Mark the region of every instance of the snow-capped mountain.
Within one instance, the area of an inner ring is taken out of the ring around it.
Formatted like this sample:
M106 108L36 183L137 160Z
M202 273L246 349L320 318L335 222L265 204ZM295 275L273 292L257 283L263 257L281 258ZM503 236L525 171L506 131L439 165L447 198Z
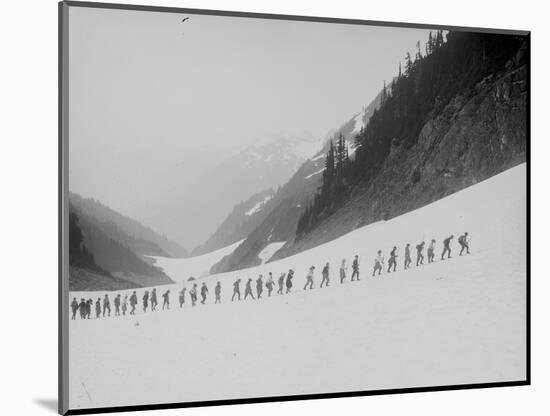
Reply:
M322 147L322 141L305 136L289 136L279 135L273 139L249 146L215 167L188 186L174 188L152 203L140 215L140 220L158 230L174 236L188 247L194 247L205 242L223 222L228 213L236 205L262 190L273 189L285 183L296 171L300 165Z

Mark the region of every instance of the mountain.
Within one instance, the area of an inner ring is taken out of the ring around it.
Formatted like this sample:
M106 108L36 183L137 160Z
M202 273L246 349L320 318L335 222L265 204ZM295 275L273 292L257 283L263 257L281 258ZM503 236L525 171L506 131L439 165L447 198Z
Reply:
M85 198L75 193L70 193L69 199L71 204L81 212L81 214L98 224L102 230L110 238L114 240L123 242L130 250L140 255L154 255L170 257L184 257L188 255L187 251L178 243L169 239L165 236L159 234L152 229L143 225L137 221L129 217L119 213L98 201L91 198Z
M70 252L69 257L70 269L69 290L109 290L166 284L173 282L162 270L152 264L152 260L145 255L169 256L181 247L131 219L118 213L95 200L83 198L75 194L71 194L69 199L70 231ZM147 237L154 239L150 242Z
M477 183L525 161L527 136L527 71L528 49L525 39L513 36L449 32L447 42L429 46L431 53L412 62L384 98L379 110L373 115L368 125L358 137L359 146L355 159L346 163L331 178L325 177L321 188L299 222L295 237L276 253L275 258L285 257L308 249L343 235L358 227L404 214Z
M315 153L323 145L319 140L306 137L281 136L267 142L248 147L218 165L203 175L191 185L175 189L156 200L137 214L142 222L173 236L191 247L204 244L222 223L227 215L236 204L245 201L260 190L275 188L288 180L305 159Z
M277 242L285 242L294 238L297 222L301 214L320 186L325 166L325 154L329 147L329 141L326 141L320 150L302 164L295 174L291 178L262 208L260 221L255 220L253 224L245 223L238 234L241 240L246 235L246 240L232 252L211 268L211 273L227 272L261 264L260 254L270 244ZM338 128L333 130L330 134L332 141L341 136L347 141L351 156L356 151L355 137L367 124L374 111L380 104L383 92L381 91L370 103ZM239 241L236 237L233 241Z

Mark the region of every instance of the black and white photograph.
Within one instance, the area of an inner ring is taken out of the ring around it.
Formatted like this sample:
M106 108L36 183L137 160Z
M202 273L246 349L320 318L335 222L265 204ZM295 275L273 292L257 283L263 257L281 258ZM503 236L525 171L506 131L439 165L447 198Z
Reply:
M62 226L60 292L62 340L62 408L70 412L166 405L180 406L374 394L412 390L529 384L529 262L530 32L438 26L166 8L114 7L68 1L60 3L62 81L61 182Z

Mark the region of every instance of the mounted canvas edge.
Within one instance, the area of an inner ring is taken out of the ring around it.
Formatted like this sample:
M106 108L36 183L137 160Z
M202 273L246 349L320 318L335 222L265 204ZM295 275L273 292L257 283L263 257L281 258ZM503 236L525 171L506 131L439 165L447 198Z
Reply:
M473 32L525 36L531 33L529 30L493 28L488 28L422 23L413 23L367 20L362 19L340 18L317 16L293 15L237 11L202 9L161 6L154 6L131 4L125 4L79 1L66 0L61 2L71 7L77 7L122 10L159 12L168 13L179 13L232 17L255 18L260 19L283 20L326 23L359 25L422 29L435 29Z
M531 386L531 202L531 110L531 30L510 30L504 29L378 21L338 18L260 13L171 7L73 1L69 0L58 2L58 296L58 414L69 415L169 409L262 403L369 396L376 395L419 393L502 387ZM67 135L68 119L67 115L68 103L68 41L69 7L81 7L141 11L198 14L218 16L240 17L315 22L426 29L439 29L521 36L526 37L528 48L526 147L526 163L527 167L526 188L527 225L526 230L527 255L526 268L526 376L524 380L453 385L389 389L362 391L280 396L189 402L76 409L69 409L68 397L68 317L65 313L68 309L68 279L63 278L68 274L68 139Z

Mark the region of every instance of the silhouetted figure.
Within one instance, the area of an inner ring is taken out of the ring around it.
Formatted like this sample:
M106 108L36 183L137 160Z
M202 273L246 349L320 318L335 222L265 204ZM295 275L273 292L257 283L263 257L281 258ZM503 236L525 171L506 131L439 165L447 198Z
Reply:
M311 266L306 276L306 282L304 286L303 290L305 290L309 287L310 290L313 289L314 283L314 272L315 266Z
M358 255L355 255L352 265L352 272L351 281L354 281L356 277L358 281L360 280L359 275L359 264Z
M410 245L411 244L407 243L405 249L405 253L404 268L405 270L409 268L412 262L410 250Z
M185 302L185 295L186 289L184 286L181 291L179 293L179 301L180 309L182 308Z
M127 311L128 305L128 295L125 295L125 296L122 303L122 313L124 317Z
M215 304L217 303L221 303L221 283L218 281L215 287Z
M145 292L142 299L143 301L143 310L145 313L148 307L149 299L149 293L150 292L146 291Z
M156 308L158 304L156 289L157 288L153 288L150 296L151 310L152 311L156 311Z
M93 302L93 300L92 299L88 299L86 302L86 317L87 319L91 319L91 313Z
M79 307L79 305L75 297L72 301L71 303L71 307L72 313L71 320L75 320L76 319L76 315L78 311Z
M255 299L252 292L252 288L251 283L252 285L252 280L250 277L247 282L245 287L245 291L244 300L246 300L248 296L251 296L253 300L254 299Z
M233 284L233 288L232 303L237 295L238 302L239 301L241 300L240 285L241 280L239 277Z
M194 282L190 292L189 291L192 304L192 306L196 306L197 296L197 284L195 283Z
M105 313L108 312L108 316L110 317L111 309L110 305L110 301L108 297L108 294L105 294L105 296L103 300L103 317L105 317Z
M374 262L374 266L372 276L375 276L376 272L378 272L378 276L379 274L380 276L383 269L384 263L384 257L381 250L378 250L377 255Z
M170 309L170 305L169 298L170 290L168 290L161 296L163 297L163 301L162 310L166 309L165 308L169 310Z
M120 315L121 295L119 294L115 297L114 301L115 311L115 316L120 316Z
M340 280L341 284L343 283L346 277L347 271L347 267L345 258L343 259L342 260L341 265L339 270L340 274Z
M285 279L285 274L284 272L279 276L278 281L278 289L277 294L283 295L283 290Z
M286 294L290 293L291 289L293 285L292 280L294 276L294 270L290 269L287 275L286 282Z
M274 287L274 283L273 279L272 274L273 273L269 272L267 280L265 284L267 288L268 292L268 297L270 297L273 289Z
M85 299L81 298L81 300L79 304L79 314L81 319L85 319L86 313L86 304Z
M201 288L201 304L204 304L206 300L208 292L208 289L205 282L203 282Z
M320 286L321 289L324 286L322 285L329 286L329 262L327 262L323 268L322 271L322 280Z
M134 290L130 298L130 304L131 308L130 315L134 315L135 314L135 310L138 302L137 296L135 291Z
M443 242L444 248L441 256L441 260L444 260L444 256L448 253L448 257L446 258L451 258L451 251L450 244L452 240L455 237L452 235L443 240Z
M432 239L428 247L427 254L428 260L428 264L432 263L434 261L435 253L435 246L436 240L434 239Z
M394 272L396 271L397 261L396 262L397 256L397 248L395 245L390 253L390 257L388 261L388 268L387 272L390 273L393 266L393 270Z
M263 291L263 275L262 277L261 273L256 281L256 285L257 297L259 300Z
M423 255L423 251L425 244L425 243L423 240L421 243L416 246L417 254L416 266L423 265L424 256Z
M469 249L469 237L467 232L460 236L459 237L458 241L461 246L461 249L459 255L462 256L462 255L465 249L466 250L466 254L470 254Z
M98 298L95 304L96 319L100 317L101 313L101 300L102 299Z

